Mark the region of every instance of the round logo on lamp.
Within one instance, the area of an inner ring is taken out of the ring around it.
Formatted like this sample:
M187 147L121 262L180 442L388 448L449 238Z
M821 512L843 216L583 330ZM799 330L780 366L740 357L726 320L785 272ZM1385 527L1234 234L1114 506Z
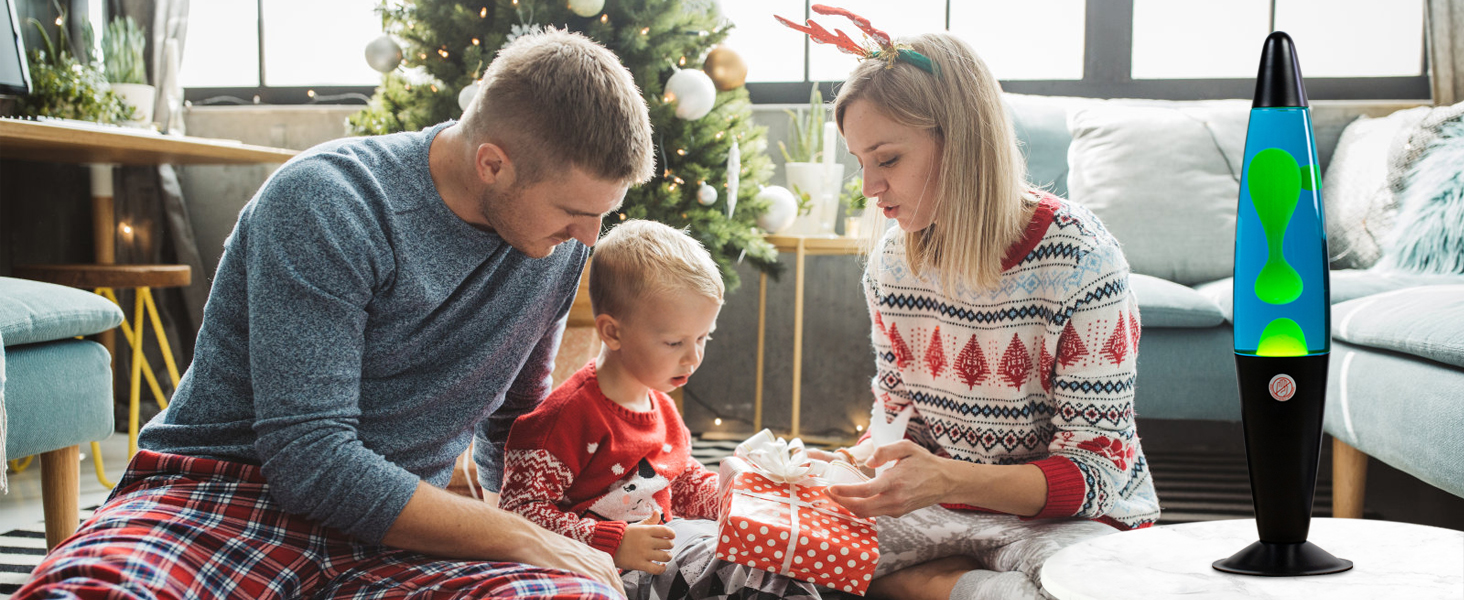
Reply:
M1297 385L1295 381L1291 376L1284 374L1278 374L1271 379L1268 386L1269 392L1272 398L1278 401L1284 402L1291 399L1295 395Z

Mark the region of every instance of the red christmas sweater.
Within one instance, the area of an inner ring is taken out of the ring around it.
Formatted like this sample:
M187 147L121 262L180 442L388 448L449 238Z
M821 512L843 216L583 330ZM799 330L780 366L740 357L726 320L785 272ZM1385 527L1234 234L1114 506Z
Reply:
M647 519L658 505L664 518L717 519L719 510L718 477L690 456L690 435L669 396L651 389L652 410L642 412L632 411L608 399L599 387L593 360L555 390L539 407L515 420L506 445L500 507L521 514L541 526L614 555L621 541L627 524Z

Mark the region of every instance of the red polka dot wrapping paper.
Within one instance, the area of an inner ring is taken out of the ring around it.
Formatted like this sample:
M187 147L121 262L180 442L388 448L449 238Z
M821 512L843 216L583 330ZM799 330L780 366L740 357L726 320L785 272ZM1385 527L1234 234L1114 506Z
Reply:
M879 557L877 536L874 521L857 517L829 497L825 485L805 485L776 482L756 472L751 465L734 456L723 461L738 461L741 468L723 469L724 474L734 470L729 482L723 481L722 509L718 524L717 556L721 559L780 574L862 596L867 589Z

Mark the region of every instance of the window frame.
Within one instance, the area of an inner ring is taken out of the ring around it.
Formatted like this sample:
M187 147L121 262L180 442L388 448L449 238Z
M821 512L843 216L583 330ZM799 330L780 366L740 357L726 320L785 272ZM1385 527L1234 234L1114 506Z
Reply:
M1254 79L1132 79L1133 0L1086 0L1083 78L1072 80L1004 80L1000 83L1006 92L1037 95L1175 100L1197 100L1253 97ZM221 104L364 104L378 86L339 86L287 87L262 85L257 87L229 87L185 88L185 99L196 105ZM1426 52L1418 76L1393 77L1309 78L1306 83L1308 98L1315 100L1432 100ZM801 104L807 102L809 90L809 54L812 42L804 38L804 82L753 82L746 84L753 104ZM263 0L256 0L259 6L259 81L265 82ZM817 82L825 97L833 97L839 82ZM949 29L951 3L960 0L947 0L945 18ZM805 19L812 16L810 6L815 0L805 0ZM1273 23L1276 0L1271 0Z

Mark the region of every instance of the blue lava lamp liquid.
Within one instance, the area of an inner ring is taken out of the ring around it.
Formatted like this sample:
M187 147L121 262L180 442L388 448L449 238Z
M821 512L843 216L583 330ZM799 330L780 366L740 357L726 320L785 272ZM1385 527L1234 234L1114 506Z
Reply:
M1234 275L1234 350L1238 355L1291 357L1325 354L1330 350L1330 302L1327 253L1319 172L1308 107L1268 107L1251 109L1239 200Z

